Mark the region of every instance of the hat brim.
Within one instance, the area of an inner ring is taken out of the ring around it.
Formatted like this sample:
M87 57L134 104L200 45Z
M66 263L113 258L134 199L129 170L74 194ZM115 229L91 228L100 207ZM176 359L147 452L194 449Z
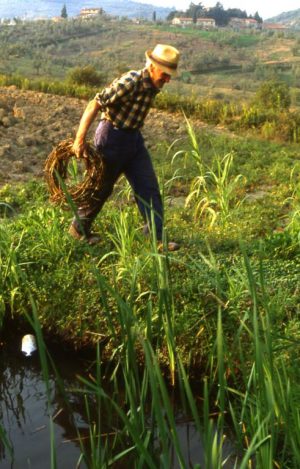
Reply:
M177 68L172 68L156 60L152 56L152 50L150 49L145 52L146 57L153 65L157 67L164 72L172 76L172 77L176 77L178 75L178 71Z

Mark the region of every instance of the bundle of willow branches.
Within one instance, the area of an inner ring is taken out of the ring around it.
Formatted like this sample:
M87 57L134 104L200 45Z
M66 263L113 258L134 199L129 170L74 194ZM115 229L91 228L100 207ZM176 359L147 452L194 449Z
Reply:
M74 140L68 139L60 142L52 151L49 155L45 163L44 171L50 194L50 200L54 203L60 205L67 205L67 194L71 197L75 204L82 207L89 205L89 202L94 193L101 187L103 174L103 165L101 157L91 145L87 144L84 155L79 159L85 163L84 176L81 183L73 184L68 184L69 171L68 170L68 165L71 159L76 157L72 148Z

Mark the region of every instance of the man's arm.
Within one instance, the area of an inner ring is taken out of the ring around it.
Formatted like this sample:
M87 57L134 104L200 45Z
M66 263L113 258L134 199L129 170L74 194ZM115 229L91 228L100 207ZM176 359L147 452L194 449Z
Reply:
M100 103L94 99L89 102L81 118L80 122L73 145L73 150L78 158L83 155L85 147L85 140L88 130L95 119L101 107Z

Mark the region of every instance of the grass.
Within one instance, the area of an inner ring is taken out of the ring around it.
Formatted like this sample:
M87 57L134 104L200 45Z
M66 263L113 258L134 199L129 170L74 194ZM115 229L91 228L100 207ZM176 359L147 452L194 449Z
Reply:
M184 247L177 253L157 253L155 239L144 240L136 210L131 204L127 186L121 182L113 199L107 203L95 226L104 236L99 246L91 247L70 239L67 234L71 214L49 204L47 190L42 182L32 182L23 186L4 186L0 191L0 325L6 316L28 322L37 336L44 379L47 384L51 469L57 466L49 385L49 369L56 366L47 352L43 334L53 335L79 349L87 347L96 349L95 363L88 378L82 376L78 383L78 394L82 396L89 425L89 441L77 430L81 451L78 463L90 468L118 466L171 468L175 460L179 467L187 467L173 405L174 392L179 394L183 416L190 421L205 449L194 467L221 468L229 456L230 467L295 468L300 464L299 366L299 240L300 220L298 164L299 156L297 118L292 116L290 129L285 116L269 116L259 129L257 110L244 105L241 122L249 123L248 136L218 135L207 132L196 133L187 120L187 138L176 142L167 150L160 146L155 157L165 201L175 202L179 192L187 202L185 209L166 203L166 235L180 241ZM99 28L99 23L54 25L45 22L34 26L34 49L32 26L1 30L1 40L10 42L9 64L3 56L6 76L2 77L2 85L14 80L17 86L56 93L91 97L95 90L70 86L61 80L74 65L91 63L113 79L117 70L139 67L150 43L172 41L182 52L182 70L187 73L190 83L174 82L173 88L185 96L162 95L158 103L161 108L184 109L187 114L240 131L240 122L233 123L239 105L220 100L232 94L232 85L243 86L239 96L251 96L263 78L282 73L263 64L271 58L277 45L294 44L297 38L183 30L161 27L132 26L122 23ZM224 83L225 70L213 75L207 72L204 87L203 76L191 72L199 59L199 49L223 58L224 43L233 63L241 66L242 75L236 73ZM4 428L0 427L0 438L13 462L13 451ZM56 370L57 380L71 413L72 406ZM103 430L102 415L104 409L113 431ZM293 84L294 72L287 70L283 78ZM198 95L218 97L200 102L194 98ZM17 68L19 73L34 76L34 81L15 75ZM229 439L234 442L227 456L225 442ZM273 141L279 133L285 144ZM38 43L43 47L43 57L39 56Z
M155 101L155 107L170 112L181 112L212 125L221 125L237 132L250 133L257 135L261 135L264 139L298 143L300 139L300 115L298 111L282 108L278 108L274 109L268 105L258 102L247 105L242 103L229 102L216 96L212 99L206 97L206 99L199 99L198 95L187 96L180 94L161 93ZM61 95L74 96L79 98L92 99L98 89L92 86L71 84L68 80L63 81L44 79L28 80L30 79L17 75L0 75L0 86L7 86L14 85L21 89L38 91ZM286 92L289 93L288 87Z
M188 467L180 440L172 402L172 389L178 390L184 415L193 422L198 439L204 442L204 468L221 468L226 459L226 440L233 439L230 457L231 467L247 468L298 467L300 462L299 405L299 321L298 282L300 269L299 258L299 185L296 168L291 172L297 152L293 146L207 134L197 135L187 120L187 141L174 142L159 172L165 188L164 198L173 197L174 183L179 184L191 204L184 209L166 207L166 235L177 238L184 245L178 253L157 253L155 240L145 241L140 229L136 210L130 203L119 208L121 201L128 201L128 188L120 184L114 198L107 203L95 225L104 237L99 246L91 247L70 239L66 232L72 214L49 205L47 188L40 182L1 189L1 202L4 206L0 233L1 317L8 314L19 320L29 321L38 339L45 382L53 365L46 351L42 332L51 333L75 347L94 347L97 351L95 366L89 378L81 377L77 391L83 397L90 426L88 445L78 429L81 446L80 463L90 467L108 467L125 462L136 467L171 468L175 458L180 468ZM193 220L197 203L190 195L190 187L200 175L206 182L198 197L203 197L206 185L215 198L219 193L226 202L213 205L216 216L213 224L201 213L196 227ZM104 408L115 428L113 436L102 431L101 413ZM244 198L269 183L265 195L260 199ZM49 434L52 458L51 467L56 467L53 427ZM0 429L0 438L13 454L5 435L5 429ZM111 390L107 392L105 383L109 378ZM51 401L48 410L51 425ZM244 199L243 205L235 202Z
M52 81L63 81L71 70L78 66L92 65L106 77L106 81L110 82L118 74L130 69L140 68L144 62L144 53L152 44L172 42L181 52L180 78L170 83L169 87L172 92L188 96L192 94L205 97L223 95L225 100L249 103L262 81L276 77L281 78L292 87L293 95L297 92L297 76L299 65L299 58L291 53L297 45L298 31L281 34L267 32L234 32L229 29L221 28L214 31L204 31L191 28L175 28L168 25L134 24L125 21L111 22L107 19L99 18L88 22L73 19L63 23L54 23L50 21L29 22L12 27L3 25L0 34L0 43L4 52L1 57L0 73L4 74L25 76L31 80ZM224 58L230 58L230 66L241 68L239 73L231 71L228 76L226 69L215 72L208 69L203 61L203 56L215 57L217 65ZM273 58L275 52L279 62L287 62L294 66L284 74L279 67L267 63ZM298 110L296 95L292 105ZM201 73L205 70L205 80ZM188 73L188 83L184 78Z

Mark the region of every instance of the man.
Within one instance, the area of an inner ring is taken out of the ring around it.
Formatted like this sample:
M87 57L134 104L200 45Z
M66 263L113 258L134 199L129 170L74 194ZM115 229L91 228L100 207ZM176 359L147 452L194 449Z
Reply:
M82 116L73 146L74 152L78 158L84 153L86 135L97 114L101 110L101 119L95 133L94 143L102 158L104 170L102 187L92 198L88 208L78 208L78 216L73 219L69 232L75 239L84 239L90 244L94 244L100 241L100 236L91 233L91 225L105 202L112 192L115 183L121 174L125 175L131 186L140 212L148 229L152 228L156 230L156 237L162 250L163 214L162 201L157 180L148 151L145 146L140 130L156 95L171 78L176 75L179 58L179 53L177 49L168 45L157 44L154 49L146 52L147 63L144 69L137 71L130 71L112 82L110 86L97 93L94 99L90 101ZM173 251L179 249L179 245L174 242L168 242L167 249ZM151 226L153 218L155 224Z

